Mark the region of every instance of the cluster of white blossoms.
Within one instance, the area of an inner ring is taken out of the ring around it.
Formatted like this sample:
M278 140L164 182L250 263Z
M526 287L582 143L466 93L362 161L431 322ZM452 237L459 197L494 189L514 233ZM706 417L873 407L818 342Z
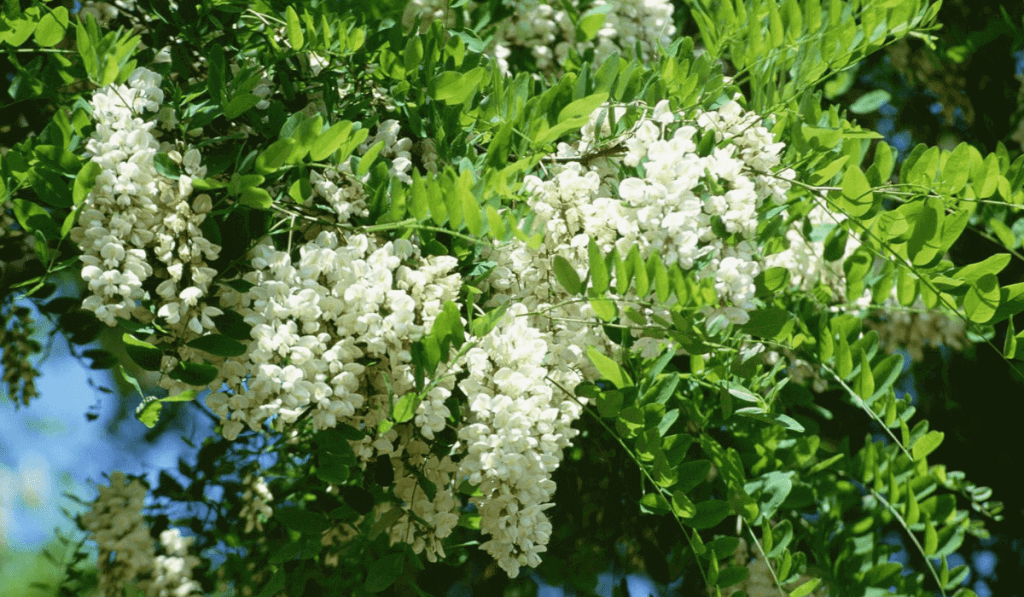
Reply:
M382 401L387 406L390 395L401 396L415 387L410 346L427 332L446 301L457 298L460 278L450 272L456 264L454 257L420 257L411 242L401 240L382 244L374 237L355 233L343 238L332 232L322 232L315 240L300 246L298 259L266 242L254 248L252 262L254 270L244 277L253 287L245 293L227 292L222 296L225 306L237 310L253 328L247 354L224 361L220 370L228 390L209 395L207 405L222 419L224 436L233 440L245 426L256 431L272 416L281 424L293 423L309 408L315 429L333 428L338 421L357 422L354 417ZM402 259L412 259L417 267L404 266Z
M146 488L140 480L134 479L129 482L123 472L117 471L110 474L110 485L98 487L99 493L90 510L82 515L80 520L82 527L91 534L91 539L96 542L99 549L99 586L104 595L119 595L125 585L145 574L152 568L155 555L155 547L148 527L142 514L146 492Z
M581 131L582 139L578 148L561 145L558 158L568 161L548 180L528 175L523 183L529 205L549 232L559 235L557 247L544 246L541 250L563 256L583 275L587 270L586 248L592 239L605 253L615 247L623 257L635 246L645 259L657 252L665 265L694 271L697 279L712 278L721 305L707 314L721 314L733 323L744 323L754 305L754 278L763 269L755 236L761 207L767 200L779 205L785 201L792 170L778 171L783 143L776 143L756 115L744 111L736 101L730 101L715 110L698 114L695 122L685 123L663 100L619 138L613 139L608 108L598 108ZM643 166L641 175L622 178L613 189L616 161L605 158L589 162L586 155L602 146L620 145L626 152L620 164L627 167ZM698 151L697 142L706 134L714 134L715 144L705 156ZM625 108L615 107L613 114L619 122L626 114ZM497 277L507 277L504 270L497 270Z
M146 592L147 597L200 597L203 593L200 584L192 578L192 570L200 564L200 559L189 552L189 548L195 540L191 537L182 537L178 529L168 529L160 533L160 543L166 554L156 556Z
M396 503L382 503L377 508L377 518L387 516L389 511L397 508L403 512L388 531L391 544L404 543L410 545L415 553L423 553L431 563L446 556L442 543L453 531L458 523L462 502L456 491L460 478L456 474L459 468L448 455L441 457L431 453L428 443L413 437L411 427L405 424L398 433L389 433L388 437L398 440L396 447L388 440L375 442L379 453L390 457L394 469L395 481L392 492L396 499ZM420 479L428 481L432 485L433 495L428 494Z
M245 528L244 532L249 533L255 530L263 532L263 520L269 518L274 514L270 504L273 500L273 496L262 476L254 477L250 474L244 478L243 483L246 489L242 497L243 506L240 513L240 518L245 521Z
M672 20L673 6L668 0L596 0L587 12L604 15L604 21L593 40L578 42L575 21L582 12L579 0L560 2L556 0L529 0L505 3L513 10L512 16L498 25L496 54L500 59L519 49L529 51L539 70L551 73L558 72L569 57L570 50L574 49L581 54L593 48L595 64L600 64L614 52L632 55L637 44L641 46L641 59L656 58L658 45L668 47L676 30ZM572 8L573 16L566 10Z
M803 291L810 291L820 284L827 286L840 301L845 300L846 290L846 277L842 264L862 243L852 235L847 241L844 254L833 262L824 258L826 231L846 220L845 214L833 211L824 205L819 204L812 207L806 215L792 223L785 236L788 245L785 250L768 256L765 260L765 267L783 267L790 273L790 286ZM810 239L802 231L804 225L809 226L812 231Z
M600 64L613 53L633 55L639 43L642 59L647 60L657 57L658 47L670 45L676 30L672 17L674 9L670 0L595 0L585 11L580 0L504 0L503 4L512 14L496 24L496 39L491 49L502 71L509 73L508 58L516 51L529 52L538 70L551 74L561 71L573 48L581 54L593 49L595 63ZM419 17L421 31L426 31L434 21L446 20L450 27L455 22L457 9L451 9L447 0L413 0L405 7L403 24L410 29ZM582 14L603 15L603 23L592 40L577 41L576 23ZM479 3L469 2L466 9L471 10Z
M93 311L100 320L113 327L119 317L151 321L150 303L167 325L176 331L200 334L215 327L211 319L222 311L203 302L216 271L206 265L217 258L221 248L205 239L199 227L212 207L210 196L203 194L189 200L193 192L192 179L205 176L198 150L191 148L182 154L172 145L160 143L153 132L156 122L142 119L143 112L157 112L164 97L160 75L141 67L130 76L126 85L113 85L96 91L91 102L95 127L86 148L100 169L91 192L84 200L77 226L71 230L71 237L81 248L82 276L91 292L83 301L83 308ZM161 151L182 170L175 180L158 172L155 161ZM157 297L151 297L142 284L152 276L162 280L156 288Z
M962 350L966 341L966 326L964 320L936 309L928 309L919 297L910 309L900 306L894 289L893 294L872 316L864 319L865 327L878 332L880 344L891 354L904 349L913 361L923 361L925 349L937 349L943 345L957 351Z
M550 365L548 357L550 336L531 326L524 305L518 304L510 307L496 327L465 354L464 363L468 376L458 384L467 397L468 415L458 434L467 452L459 464L459 476L478 486L481 495L471 498L481 517L480 531L491 538L481 545L511 577L517 576L521 566L537 566L549 540L552 528L544 512L549 506L556 487L551 475L559 465L563 450L579 432L570 426L581 414L582 406L562 390L572 388L579 379L574 372Z
M376 134L365 141L360 148L363 154L378 143L383 143L379 156L390 159L389 175L406 184L412 184L412 179L410 173L412 167L411 154L413 143L412 138L399 137L401 126L398 120L390 119L378 124Z

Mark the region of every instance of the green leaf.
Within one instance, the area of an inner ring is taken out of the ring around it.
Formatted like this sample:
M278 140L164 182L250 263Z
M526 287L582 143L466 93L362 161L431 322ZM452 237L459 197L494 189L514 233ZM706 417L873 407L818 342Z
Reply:
M73 191L73 201L75 205L82 203L91 191L95 183L95 180L101 171L100 165L94 161L89 161L81 168L76 176Z
M860 97L850 105L850 111L856 114L867 114L875 111L891 100L891 95L885 90L878 89L868 92Z
M953 278L964 280L970 283L974 283L983 276L990 274L998 274L1008 265L1011 259L1011 255L1007 253L998 253L987 258L980 262L964 266L952 274Z
M640 501L641 511L651 514L663 514L671 511L671 506L666 498L659 492L652 492L643 496Z
M254 107L261 101L261 98L251 93L246 92L244 93L239 93L231 98L223 108L225 118L232 121Z
M187 343L188 346L198 349L216 356L227 357L239 356L246 353L247 348L243 343L224 335L216 334L212 334L197 338Z
M564 289L572 295L578 295L582 290L582 283L575 269L569 262L569 261L560 255L556 255L553 260L553 266L556 277Z
M590 281L592 290L597 293L602 294L608 289L610 282L610 277L607 264L601 251L593 239L590 239L588 246L588 258L590 273Z
M982 324L989 322L996 313L1000 303L1000 289L997 276L991 274L985 274L970 286L964 300L964 308L968 319L972 322Z
M859 167L853 166L846 170L842 183L842 193L837 199L837 204L842 211L851 217L860 217L865 215L871 210L874 200L872 189L866 177Z
M821 581L820 579L815 578L804 583L789 593L789 597L805 597L810 594L811 594Z
M696 515L697 511L695 506L691 500L681 491L677 490L673 492L672 505L673 512L680 518L687 519L691 518Z
M772 306L761 309L756 309L750 312L750 320L739 327L741 331L752 336L760 338L781 340L789 335L794 325L793 319L788 311Z
M1008 359L1012 359L1016 356L1017 343L1017 339L1015 334L1013 318L1012 317L1008 319L1008 326L1005 337L1003 350L1004 356Z
M240 204L259 209L265 210L270 208L273 204L273 200L269 193L264 189L259 187L245 187L240 190L239 199Z
M472 236L480 236L483 230L483 217L481 211L481 206L476 197L470 190L464 190L461 194L462 207L465 224L467 229Z
M951 194L956 194L963 190L968 181L971 169L971 152L972 146L967 143L961 143L950 153L942 169L942 185L945 191Z
M126 333L122 337L126 351L131 359L141 367L146 370L151 371L160 371L163 354L162 350L151 344L138 339L130 334Z
M874 395L875 389L875 380L871 369L869 360L864 350L860 350L860 373L855 388L858 394L863 400L868 401Z
M595 366L603 378L613 383L617 388L621 389L633 385L631 381L626 373L619 364L603 354L594 346L587 346L587 354L590 360Z
M925 522L925 538L923 547L925 555L930 556L936 553L938 546L938 539L936 531L930 517L926 517Z
M392 553L385 556L369 565L367 571L367 578L365 582L364 589L372 593L375 593L383 591L392 585L398 578L402 574L404 562L404 554L400 553Z
M755 286L757 290L757 296L761 298L769 297L786 289L789 283L790 273L788 269L784 267L771 267L759 273L755 279Z
M327 158L341 147L342 143L348 138L352 128L352 123L349 121L341 121L333 125L319 135L312 143L310 147L310 158L314 161L321 161Z
M159 415L162 408L161 402L154 397L144 397L142 402L136 407L135 415L137 419L149 428L153 428L159 420Z
M678 479L677 488L681 491L688 492L707 480L708 475L711 469L712 463L706 459L698 459L696 460L690 460L681 464L676 467Z
M179 394L172 396L163 398L149 397L144 397L142 401L138 406L135 413L137 419L148 427L153 428L158 421L160 413L162 409L162 404L166 402L189 402L195 399L197 392L194 390L187 390Z
M595 315L604 321L608 322L612 322L617 315L617 308L615 303L613 300L604 298L590 298L590 305Z
M404 423L414 418L418 407L421 401L420 395L416 393L408 393L401 397L395 404L393 410L393 417L396 423Z
M260 174L269 174L274 172L286 163L299 144L294 138L284 138L274 142L270 145L256 158L255 165L256 172Z
M16 220L26 231L34 234L38 232L45 238L55 239L60 237L61 233L51 215L41 206L33 202L22 199L14 199L12 203Z
M63 6L58 6L45 14L39 21L34 33L36 43L41 47L51 47L56 45L62 41L64 37L69 24L69 14L67 8Z
M286 10L286 29L289 43L294 50L301 50L305 42L301 24L297 14L293 7L288 6Z
M576 126L582 126L582 121L589 117L592 112L607 101L609 94L606 92L600 92L571 102L562 109L558 115L557 122L561 123L568 120L580 120Z
M592 41L605 23L605 14L613 7L610 5L605 5L589 10L580 17L577 27L583 38L583 41Z
M372 146L359 158L359 162L357 170L357 176L363 176L369 172L370 168L381 152L384 146L384 141L382 140L376 143Z
M167 153L159 153L154 156L154 169L160 174L171 179L176 179L180 177L180 169L179 164L172 159Z
M461 73L454 71L446 71L437 78L435 82L433 97L439 101L443 101L449 105L458 105L467 102L475 92L486 71L481 67L477 67L466 73Z
M937 431L931 431L917 440L912 447L912 452L915 462L926 458L932 452L939 447L944 438L944 433Z
M326 482L336 485L342 485L346 483L350 476L350 468L345 457L325 452L320 454L318 458L318 464L316 473L317 477Z
M719 588L726 588L740 583L746 580L750 573L750 569L744 565L733 565L721 570L714 585Z
M168 375L169 378L195 386L207 386L217 378L219 371L217 367L210 364L181 361Z
M605 418L614 418L618 416L621 411L624 400L623 392L616 390L608 390L602 392L597 395L596 402L599 414Z
M293 506L283 506L274 509L273 519L287 528L303 534L319 534L331 527L331 522L325 514Z
M696 514L690 519L685 521L688 526L699 530L711 528L716 526L724 520L732 512L732 508L728 502L721 500L709 500L696 504Z

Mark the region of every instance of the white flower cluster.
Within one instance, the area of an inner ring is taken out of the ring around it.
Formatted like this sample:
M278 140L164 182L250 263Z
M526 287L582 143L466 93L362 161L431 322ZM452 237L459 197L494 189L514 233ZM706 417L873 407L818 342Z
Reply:
M109 22L119 17L122 11L128 12L129 14L135 12L135 0L114 0L110 2L91 0L84 0L78 13L79 18L83 20L90 15L102 26L107 26Z
M824 258L826 233L821 232L837 225L847 219L844 213L834 212L821 204L813 206L806 216L793 222L786 234L788 246L785 250L768 256L765 260L765 267L783 267L790 272L790 285L800 290L810 291L819 284L825 284L841 302L845 300L846 288L846 278L842 263L860 246L860 241L852 236L847 241L844 255L833 261L828 261ZM817 241L806 237L802 231L805 223L812 229L812 238L817 237Z
M122 587L146 573L152 568L155 554L154 544L142 513L147 488L137 479L128 481L123 472L116 471L110 474L110 485L98 487L99 493L89 512L82 514L80 521L83 528L91 534L99 549L99 586L104 595L119 595Z
M446 556L442 541L451 534L458 522L462 502L455 492L459 478L456 474L459 468L448 455L441 457L430 453L430 447L426 442L413 438L410 426L403 426L401 433L389 434L399 440L396 448L389 442L377 442L381 454L388 454L394 467L395 481L393 492L400 505L385 503L378 506L378 518L394 508L400 508L403 512L400 518L390 527L389 536L392 544L399 542L409 544L415 553L424 553L429 561L434 562ZM421 477L433 485L434 495L428 495L421 482Z
M420 19L419 32L426 32L434 21L443 21L447 19L446 23L448 27L455 26L455 10L450 8L451 0L410 0L404 11L402 20L403 26L407 29L411 29L415 23L416 19Z
M465 425L459 431L459 440L465 444L466 455L459 464L459 477L479 486L480 496L471 498L481 516L481 532L492 537L481 545L511 577L517 576L521 566L537 567L553 528L543 512L550 507L555 488L551 475L561 461L562 451L578 433L570 426L582 413L581 405L563 394L562 388L572 387L578 379L573 372L547 365L550 337L530 325L523 304L511 306L496 327L465 355L464 362L469 376L458 384L467 397L469 411Z
M817 393L825 392L829 386L829 381L816 366L803 359L799 358L795 353L787 348L783 348L779 351L768 351L764 353L764 361L770 366L774 366L781 358L786 360L785 372L787 377L795 384L809 386Z
M716 311L734 323L744 323L753 304L755 276L762 270L755 237L761 205L767 200L784 202L793 171L786 170L776 175L783 144L775 142L755 115L744 111L734 100L713 111L699 113L694 124L671 127L681 117L671 112L665 100L633 126L621 141L627 152L620 162L627 167L643 166L642 176L625 177L613 192L604 181L615 172L609 159L583 166L582 160L612 134L608 107L596 110L583 130L579 149L561 145L558 157L580 159L567 164L549 181L528 175L523 188L530 196L528 201L547 229L567 240L543 249L563 256L583 274L587 270L586 247L592 238L605 252L616 246L623 257L636 245L645 259L657 252L665 264L694 270L698 279L712 277L722 306ZM701 134L713 134L717 145L705 156L696 147ZM614 114L620 121L626 110L616 107Z
M380 403L388 405L390 395L401 396L415 388L410 346L427 332L446 301L456 299L460 283L459 276L450 273L457 263L453 257L429 257L421 260L412 244L403 240L381 244L372 236L353 234L341 241L335 233L322 232L316 240L300 247L298 260L266 243L257 246L251 262L255 270L244 277L254 285L247 293L227 293L222 297L226 306L236 309L252 327L252 341L245 355L225 361L220 370L229 391L210 394L206 403L222 419L224 436L233 440L245 426L257 431L269 417L276 417L279 424L293 423L307 409L313 409L312 419L316 430L332 427L340 420L358 423L353 417L367 415ZM403 258L413 258L416 268L403 264Z
M927 309L920 297L910 309L901 306L896 298L894 288L892 297L869 317L864 319L865 327L878 332L881 345L890 353L894 353L901 349L905 349L913 361L923 361L925 349L946 346L954 350L962 350L966 341L966 329L964 321L960 318L935 309Z
M412 184L412 179L410 173L412 167L411 152L413 145L412 139L404 137L399 137L401 125L398 120L390 119L378 124L376 134L365 141L360 148L360 152L364 153L378 143L383 143L379 156L392 160L388 174L406 184Z
M254 477L250 474L244 478L243 483L246 487L242 497L243 506L239 517L245 521L245 533L251 533L254 528L258 531L263 531L263 520L269 518L274 514L270 504L273 500L273 496L262 476Z
M632 55L637 44L641 47L642 55L635 58L647 60L657 56L657 46L668 46L676 30L672 20L673 6L668 0L597 0L590 8L592 12L604 14L604 22L593 40L585 42L577 41L576 27L565 6L570 5L576 16L582 13L579 0L560 2L556 0L526 0L506 3L514 12L507 22L499 24L496 54L500 57L509 55L511 49L522 48L530 52L538 69L551 73L559 71L573 48L581 54L593 48L595 64L600 64L614 52Z
M192 578L192 571L200 562L199 558L189 553L189 548L195 540L191 537L182 537L178 529L168 529L160 533L160 542L165 551L165 555L156 556L150 580L148 584L146 593L147 597L201 597L202 591L200 584Z
M559 72L573 48L581 54L593 49L595 63L599 64L615 52L632 56L638 43L641 49L640 59L647 60L657 57L658 46L668 47L676 31L672 18L674 9L670 0L597 0L591 4L576 0L504 0L504 4L513 14L497 24L496 41L491 49L503 73L509 73L508 59L516 49L529 52L538 70L551 74ZM457 9L450 8L446 0L411 0L403 13L403 25L409 29L419 17L421 32L426 31L433 22L446 19L449 27L455 24ZM604 20L594 39L583 42L577 41L576 20L585 12L584 7L594 14L604 14ZM480 3L470 2L467 7L470 11Z
M100 320L113 327L118 317L149 321L153 316L141 302L158 299L158 315L175 331L200 334L215 327L211 318L222 313L202 301L216 272L205 264L217 258L221 248L204 238L199 226L213 205L209 195L200 195L190 202L192 179L205 176L198 150L189 148L182 156L173 146L161 145L152 132L156 122L141 119L142 112L157 112L164 97L160 88L161 76L141 67L130 76L126 85L110 86L96 91L91 102L96 128L86 146L100 169L93 189L85 199L77 226L71 230L71 238L81 247L82 275L92 293L83 300L83 307L94 312ZM157 172L155 158L161 150L182 169L176 181ZM142 284L153 275L164 280L156 288L157 297L151 297Z

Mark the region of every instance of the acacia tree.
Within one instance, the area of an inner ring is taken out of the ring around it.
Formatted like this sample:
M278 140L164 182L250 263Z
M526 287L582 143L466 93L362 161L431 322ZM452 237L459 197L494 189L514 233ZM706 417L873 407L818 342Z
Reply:
M59 4L6 2L0 17L0 46L12 59L11 97L47 117L46 125L21 137L0 160L5 213L5 374L12 397L27 404L34 395L29 334L33 313L48 317L93 367L114 369L139 393L138 424L156 425L164 405L185 401L217 423L195 458L159 475L156 485L113 471L78 523L99 553L96 576L70 566L63 591L159 595L440 594L469 578L515 595L530 591L529 571L589 594L599 573L640 571L687 594L777 595L974 594L958 587L970 571L945 559L1001 511L988 490L928 459L944 439L896 388L907 357L923 358L929 347L999 341L1008 360L1017 353L1013 316L1024 309L1024 285L999 282L1012 255L1000 251L976 263L956 263L948 255L968 226L999 232L1006 206L1024 204L1024 161L962 144L951 151L919 146L898 167L893 149L821 97L822 84L862 58L910 35L927 41L939 4L918 0L833 1L695 0L679 11L667 2L413 2L409 5L217 0L194 4L87 2L75 15ZM684 18L699 28L697 41L675 35ZM905 547L915 554L907 568L889 557Z

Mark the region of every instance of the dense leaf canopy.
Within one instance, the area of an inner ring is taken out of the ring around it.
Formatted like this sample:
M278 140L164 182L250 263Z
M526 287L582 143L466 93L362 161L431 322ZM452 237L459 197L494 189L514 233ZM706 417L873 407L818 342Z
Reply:
M68 566L65 594L432 595L469 583L488 594L530 595L536 578L592 595L599 575L644 573L667 593L693 595L973 595L963 584L972 570L952 556L1002 518L991 491L942 460L950 419L927 394L954 351L983 354L989 366L1020 374L1015 318L1024 308L1016 214L1024 202L1024 158L995 139L993 128L904 148L869 127L898 100L892 85L864 89L855 72L887 76L879 55L929 51L961 64L982 45L1020 31L1008 13L988 34L951 47L938 30L940 3L926 0L607 0L371 3L325 1L85 2L76 12L63 3L5 1L0 16L0 48L11 64L2 138L4 379L12 399L30 408L35 391L33 318L46 317L92 368L113 370L130 388L137 424L157 428L190 412L217 426L193 459L144 480L112 471L77 522L97 567ZM938 87L925 67L887 62L912 74L966 117L959 84Z

